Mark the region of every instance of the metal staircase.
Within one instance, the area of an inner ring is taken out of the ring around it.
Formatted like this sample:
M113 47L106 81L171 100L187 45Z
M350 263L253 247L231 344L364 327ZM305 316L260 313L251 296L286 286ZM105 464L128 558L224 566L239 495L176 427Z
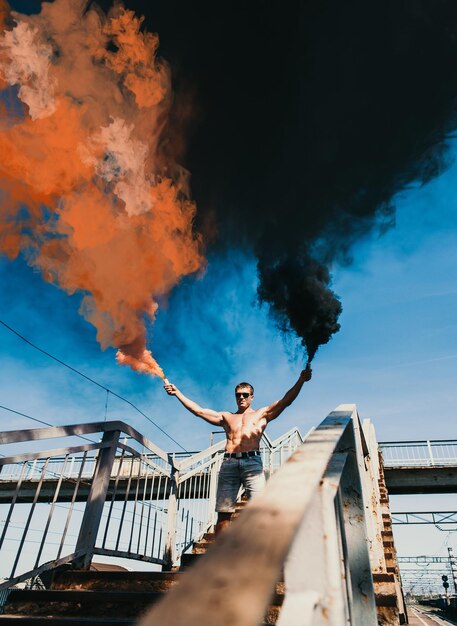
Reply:
M33 626L41 626L48 624L55 626L81 626L89 624L102 624L106 626L133 625L140 614L162 598L166 591L181 575L177 572L112 572L72 571L55 572L53 581L49 590L12 591L7 600L4 615L0 616L0 623Z
M68 567L61 568L53 572L49 589L14 590L10 593L5 606L5 612L0 618L0 624L12 624L28 626L38 626L48 624L52 626L83 626L89 624L101 624L108 626L133 625L146 610L158 602L170 588L178 582L184 571L202 557L215 540L215 533L206 533L194 546L192 552L182 555L181 566L173 571L156 572L104 571L74 570ZM276 583L274 594L264 616L264 624L276 624L284 596L284 581ZM240 501L234 517L236 518L245 505L245 501Z
M0 622L32 624L133 624L138 617L142 626L215 626L273 624L292 626L301 623L316 626L366 626L400 624L406 620L397 571L392 563L392 541L386 523L388 500L382 482L382 468L372 424L365 422L362 430L355 406L342 404L302 440L296 428L274 442L264 437L261 453L270 478L264 493L248 504L233 525L213 542L214 498L223 442L195 454L167 454L125 423L113 422L0 433L5 455L0 461L0 503L4 525L0 532L0 567L9 570L0 586L9 595ZM162 572L94 572L86 570L96 554L141 560L162 567ZM26 591L13 588L25 580L49 576L48 589ZM50 437L67 440L66 445L48 449Z

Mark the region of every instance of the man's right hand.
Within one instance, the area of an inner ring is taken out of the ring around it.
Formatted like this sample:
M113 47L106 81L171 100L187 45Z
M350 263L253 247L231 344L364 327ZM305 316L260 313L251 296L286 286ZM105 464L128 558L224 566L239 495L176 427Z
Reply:
M170 383L165 383L164 386L165 391L169 394L167 395L175 396L177 392L177 390L176 386Z
M305 382L309 381L311 379L312 375L312 371L310 365L308 364L306 368L300 373L299 380Z

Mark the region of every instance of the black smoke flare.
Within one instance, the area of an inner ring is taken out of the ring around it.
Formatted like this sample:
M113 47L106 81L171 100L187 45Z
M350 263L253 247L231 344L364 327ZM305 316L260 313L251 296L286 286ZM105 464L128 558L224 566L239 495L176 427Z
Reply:
M194 116L185 163L192 174L192 189L199 208L198 230L216 223L217 237L213 239L212 251L229 247L252 250L258 255L259 297L268 303L283 329L293 329L302 339L310 356L337 331L341 305L329 289L331 264L349 258L352 243L377 229L381 231L394 223L395 195L409 185L427 182L447 167L447 138L456 126L457 66L457 2L453 0L376 1L356 0L291 0L281 4L255 0L243 3L215 3L209 0L153 2L128 1L128 6L146 15L147 28L160 33L162 55L172 64L176 97L176 120L181 123L183 106L192 93Z
M270 303L272 311L276 317L280 329L285 332L292 330L300 337L307 352L309 363L313 359L319 346L327 343L333 334L339 330L340 326L337 321L341 311L341 303L329 287L330 279L329 273L327 268L305 254L296 254L271 261L267 258L260 258L258 263L259 281L258 293L261 300Z

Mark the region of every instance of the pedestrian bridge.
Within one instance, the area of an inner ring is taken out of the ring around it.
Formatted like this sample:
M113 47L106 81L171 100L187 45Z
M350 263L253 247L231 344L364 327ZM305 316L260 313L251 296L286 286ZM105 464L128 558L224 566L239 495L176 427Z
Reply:
M383 459L384 471L386 483L389 494L416 494L453 493L457 492L457 440L424 440L420 441L387 442L379 444Z
M92 435L105 432L105 423L90 424L38 429L18 432L0 433L0 445L17 448L17 444L21 444L22 454L11 454L1 460L3 470L0 476L0 504L7 504L14 498L19 503L48 502L57 493L57 502L85 502L89 495L95 462L102 444L93 439ZM224 440L201 452L175 452L170 454L161 450L134 429L123 423L110 422L108 427L122 432L123 436L119 442L117 452L113 462L107 496L111 501L138 500L138 493L146 501L163 501L169 498L171 488L170 473L172 469L179 484L183 484L193 497L207 499L211 482L209 468L217 473L218 463L207 465L204 461L220 455L226 445ZM263 462L267 475L272 475L304 440L296 427L274 441L263 434L260 448ZM24 444L36 442L37 438L43 442L54 438L84 441L83 445L68 446L59 450L41 451L22 452ZM136 456L132 447L136 443L144 443L141 457ZM188 468L192 468L192 475L188 476ZM18 482L21 489L16 493Z
M284 626L302 624L372 626L404 623L406 617L394 544L387 486L394 484L391 472L441 468L438 461L446 459L446 470L452 473L453 445L440 442L415 442L415 454L402 443L378 445L371 421L360 422L355 405L341 405L304 437L294 428L274 442L264 435L260 448L269 479L264 493L252 501L197 565L191 577L186 575L155 609L143 624L177 625L185 623L191 626L230 624L258 626L276 583L283 572L286 593L277 624ZM171 571L197 542L214 526L216 485L225 442L217 443L200 452L168 453L122 421L0 432L0 588L6 595L13 586L66 566L86 569L96 555L134 560ZM414 465L405 463L410 456Z

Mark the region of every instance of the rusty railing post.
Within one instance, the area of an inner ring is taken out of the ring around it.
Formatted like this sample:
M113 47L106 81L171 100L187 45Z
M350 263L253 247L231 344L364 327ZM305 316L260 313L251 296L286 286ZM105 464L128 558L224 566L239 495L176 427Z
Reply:
M176 470L173 460L170 459L171 470L170 483L170 491L168 496L167 517L167 522L165 538L163 558L165 562L163 569L166 570L171 568L176 558L176 546L177 514L177 493Z
M213 528L217 518L215 510L216 502L217 486L219 471L220 463L219 465L218 455L217 453L213 456L213 460L210 471L209 489L208 500L208 521L211 520L211 525Z

